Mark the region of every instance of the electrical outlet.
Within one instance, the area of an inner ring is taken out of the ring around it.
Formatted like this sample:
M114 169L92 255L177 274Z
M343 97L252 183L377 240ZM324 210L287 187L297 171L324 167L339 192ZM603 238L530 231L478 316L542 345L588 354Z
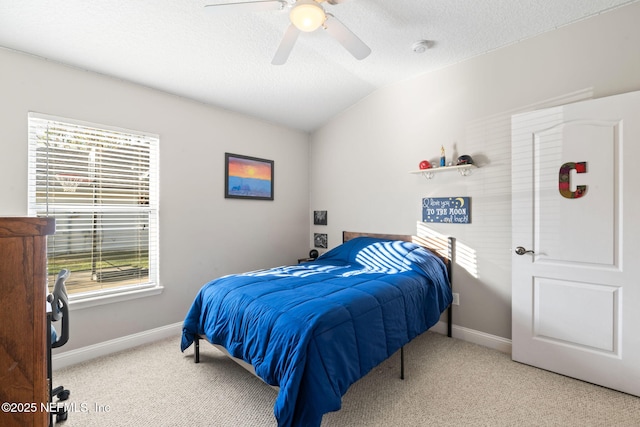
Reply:
M453 299L452 304L455 305L459 305L460 300L459 299L459 293L453 293Z

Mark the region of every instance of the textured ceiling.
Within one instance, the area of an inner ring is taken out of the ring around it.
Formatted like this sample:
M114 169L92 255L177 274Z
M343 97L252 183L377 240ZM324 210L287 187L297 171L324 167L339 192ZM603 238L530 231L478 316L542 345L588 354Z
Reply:
M323 30L301 34L286 64L279 66L271 65L271 60L289 23L287 11L268 11L227 14L205 13L204 5L246 1L239 0L0 0L0 46L20 51L147 86L308 132L313 131L339 113L381 87L464 60L637 0L349 0L337 5L323 3L324 7L362 39L373 50L369 57L359 62ZM413 53L412 44L421 39L432 40L433 46L423 54Z

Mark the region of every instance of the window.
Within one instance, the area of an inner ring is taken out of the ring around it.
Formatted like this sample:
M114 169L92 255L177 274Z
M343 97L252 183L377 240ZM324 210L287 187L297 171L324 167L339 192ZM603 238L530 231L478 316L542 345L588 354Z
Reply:
M30 215L56 217L56 233L48 237L48 284L51 288L60 269L67 268L72 272L66 283L71 301L125 292L137 291L158 286L158 154L159 138L154 135L29 113L29 179L28 198Z

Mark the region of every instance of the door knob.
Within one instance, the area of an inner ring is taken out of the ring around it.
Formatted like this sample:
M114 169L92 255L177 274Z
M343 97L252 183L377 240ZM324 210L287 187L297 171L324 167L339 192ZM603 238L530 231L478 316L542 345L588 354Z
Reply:
M532 250L528 250L521 246L519 246L515 249L515 253L518 255L523 255L527 253L532 253L533 255L534 251Z

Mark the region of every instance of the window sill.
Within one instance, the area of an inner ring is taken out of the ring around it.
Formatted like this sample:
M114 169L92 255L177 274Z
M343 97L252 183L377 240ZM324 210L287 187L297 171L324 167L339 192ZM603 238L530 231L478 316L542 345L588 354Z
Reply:
M137 287L130 289L122 289L118 290L114 289L106 291L100 291L83 294L79 294L70 296L69 301L70 310L78 310L108 304L130 300L162 294L164 288L160 285L156 286Z

